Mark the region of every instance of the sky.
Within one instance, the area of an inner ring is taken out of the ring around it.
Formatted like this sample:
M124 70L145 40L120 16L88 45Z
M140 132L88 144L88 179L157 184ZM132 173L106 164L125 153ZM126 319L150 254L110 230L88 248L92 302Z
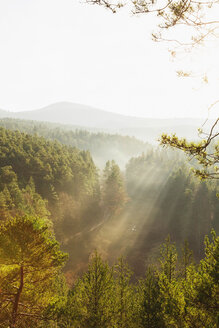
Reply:
M12 111L37 109L56 102L66 101L88 105L109 111L134 116L162 118L187 117L207 117L210 104L217 100L219 83L218 72L218 58L219 48L217 44L211 44L200 50L198 54L180 54L174 61L168 50L171 44L156 43L151 40L151 33L156 27L156 19L151 16L134 17L124 10L120 13L113 14L103 8L86 4L78 0L0 0L0 108ZM181 69L192 71L193 78L181 78L177 77L176 71ZM217 117L219 110L219 106L211 111L210 117ZM207 71L209 83L204 83L201 78Z

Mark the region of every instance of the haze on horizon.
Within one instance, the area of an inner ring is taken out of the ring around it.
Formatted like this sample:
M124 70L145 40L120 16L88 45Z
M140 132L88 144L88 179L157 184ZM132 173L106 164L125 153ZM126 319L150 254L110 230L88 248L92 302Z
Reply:
M44 0L19 0L2 0L0 4L0 42L1 46L0 61L0 85L1 91L0 108L4 110L15 111L31 110L38 109L57 102L70 102L82 104L125 115L140 117L168 118L183 117L201 117L206 118L208 114L207 107L216 100L219 81L212 63L217 63L216 50L210 45L200 51L199 55L191 57L187 55L181 56L173 62L168 51L169 45L158 44L151 41L151 32L157 26L153 16L130 17L125 11L115 16L101 8L84 4L79 1ZM191 66L197 79L181 79L177 77L176 70L181 69L191 70ZM209 84L202 83L201 75L208 72ZM218 107L211 112L211 117L217 117Z

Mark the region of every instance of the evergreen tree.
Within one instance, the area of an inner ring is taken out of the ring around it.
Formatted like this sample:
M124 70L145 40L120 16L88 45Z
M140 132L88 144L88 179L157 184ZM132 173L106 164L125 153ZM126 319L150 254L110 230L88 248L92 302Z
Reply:
M131 270L126 262L123 257L120 257L114 267L115 277L115 293L116 297L115 304L115 315L116 327L124 328L135 327L136 323L136 319L135 312L136 308L135 299L134 289L130 281L132 274Z
M113 291L113 270L110 269L107 263L103 261L96 251L91 260L87 271L82 278L78 280L73 292L72 303L73 309L77 323L78 327L83 328L109 328L113 327L114 298Z
M127 197L124 185L124 181L120 171L119 166L114 162L116 161L108 161L106 164L103 174L103 191L102 189L103 197L103 206L107 215L113 215L121 209L127 200Z
M181 283L177 279L176 268L177 258L177 254L175 246L170 240L169 235L165 242L161 248L161 257L160 261L161 265L161 270L159 273L159 284L160 294L159 298L161 303L162 313L163 318L164 322L164 327L173 328L171 327L183 328L184 322L184 317L185 301L183 291L183 287Z
M181 270L181 274L184 279L187 280L187 271L191 263L192 265L193 261L193 253L190 249L189 246L188 241L185 241L183 246L182 247L181 262L180 260Z
M48 226L41 220L29 217L18 217L5 221L0 226L0 314L0 322L6 326L11 328L20 327L36 327L36 323L40 320L44 319L42 313L49 300L52 295L52 281L59 271L66 259L66 255L59 250L59 246L51 232L48 230Z
M205 323L206 327L215 327L219 322L218 306L219 306L218 294L219 286L219 237L217 237L215 231L212 231L212 243L206 235L205 242L205 258L200 261L196 278L194 282L195 294L194 301L198 309L202 311L205 315Z
M148 268L146 273L146 277L139 282L138 292L140 297L140 304L139 313L140 323L140 327L145 328L161 328L165 327L161 305L160 290L158 276L156 272L152 268Z

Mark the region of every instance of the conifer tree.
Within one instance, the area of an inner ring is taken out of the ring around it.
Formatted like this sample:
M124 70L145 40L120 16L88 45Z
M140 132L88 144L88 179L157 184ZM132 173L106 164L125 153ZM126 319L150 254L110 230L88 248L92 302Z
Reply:
M120 257L117 262L114 269L115 275L115 286L116 300L115 304L116 304L115 310L116 318L116 327L125 328L133 327L135 324L135 318L136 320L135 313L135 296L133 287L130 281L132 276L132 272L123 257Z
M158 277L157 273L149 267L146 272L145 278L140 280L139 285L138 292L140 296L140 308L139 310L140 326L146 328L164 328L164 323L161 305L160 292Z
M176 272L176 268L177 254L175 245L172 242L171 244L170 236L168 236L165 241L165 242L161 247L161 256L160 260L162 271L169 283L171 283L174 278Z
M44 307L47 305L52 295L52 283L66 259L66 255L59 250L59 246L52 233L48 230L48 226L41 220L29 217L18 217L5 221L0 226L0 322L6 326L11 328L20 327L36 327L38 321L44 319L43 314Z
M102 260L100 256L96 251L91 260L87 272L78 281L73 291L74 295L72 298L72 303L73 309L78 327L83 328L109 328L113 327L113 313L114 307L113 282L113 270L110 269L107 263Z
M202 316L206 327L215 327L219 322L218 306L219 306L218 292L219 288L219 237L217 237L215 231L212 230L212 240L211 243L207 235L205 239L205 258L201 260L199 265L197 274L194 282L195 296L193 300L197 306L198 310L202 312Z
M177 281L176 268L177 258L177 254L175 246L172 242L171 244L170 236L168 236L165 242L161 248L161 257L160 261L161 265L161 270L159 273L159 280L160 296L159 296L161 304L163 318L165 323L164 327L176 327L183 328L183 318L185 305L185 301L183 292L183 288L182 284Z
M102 189L103 197L103 206L106 213L106 215L113 215L122 208L126 201L127 201L127 197L124 185L124 181L120 171L119 166L114 162L116 161L108 161L106 164L103 174L103 191Z
M186 240L183 245L182 248L182 252L180 264L181 264L181 274L182 276L186 281L187 277L187 272L188 268L193 262L193 252L190 250L189 245L187 240Z

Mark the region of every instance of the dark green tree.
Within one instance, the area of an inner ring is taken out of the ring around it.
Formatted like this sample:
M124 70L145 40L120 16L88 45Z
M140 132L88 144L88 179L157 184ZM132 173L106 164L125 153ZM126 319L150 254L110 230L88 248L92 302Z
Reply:
M149 328L161 328L165 327L162 310L161 304L160 293L160 289L159 284L158 275L155 270L156 269L148 268L146 272L146 275L144 279L140 280L138 290L139 298L140 300L139 305L139 311L140 327Z
M118 165L113 161L108 161L103 172L103 185L102 189L103 199L103 207L107 216L109 215L113 215L122 209L127 200L126 189L125 191L124 181Z
M100 256L95 252L91 259L87 272L77 282L75 288L74 286L72 301L72 310L75 314L74 320L77 327L84 328L88 327L93 328L109 328L113 326L113 314L115 303L114 304L113 283L113 270L109 268L108 264L102 260Z
M124 258L120 257L114 267L115 283L115 297L116 295L115 304L115 327L127 328L136 327L137 323L136 316L136 312L137 306L135 298L134 288L131 283L131 278L133 274Z

